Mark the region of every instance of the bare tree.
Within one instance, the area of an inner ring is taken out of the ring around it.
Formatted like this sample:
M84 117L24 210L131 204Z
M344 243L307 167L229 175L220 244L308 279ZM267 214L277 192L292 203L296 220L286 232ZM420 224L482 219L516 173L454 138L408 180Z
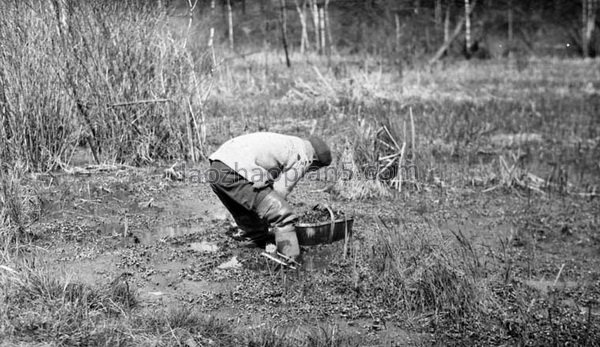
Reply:
M398 12L397 11L394 13L395 23L395 48L398 53L400 50L401 30L400 21L400 17Z
M453 41L457 38L461 31L463 26L465 25L465 18L471 14L476 4L476 0L474 0L470 5L469 10L466 14L467 16L461 17L458 21L454 30L448 37L442 45L430 60L428 64L432 64L439 60L444 54ZM464 0L467 1L469 0Z
M194 14L194 10L197 5L198 1L199 0L188 0L189 9L188 14L188 23L185 40L184 39L183 47L185 48L187 45L188 38L190 35L191 30L193 22Z
M597 0L582 0L582 51L584 57L589 57L593 54L590 49L592 38L593 33L595 28L596 12L597 8Z
M227 0L226 3L227 12L228 28L228 33L229 45L230 49L234 50L234 44L233 23L233 13L231 4L231 0Z
M311 11L310 11L312 15L314 28L315 38L315 45L317 51L321 46L320 39L320 35L319 12L317 4L317 0L309 0L309 5L311 9Z
M442 23L442 0L435 0L434 9L434 18L436 26L436 28L438 31L440 27L441 29Z
M216 58L214 48L214 32L215 32L214 28L214 24L211 24L211 28L210 28L208 45L210 52L212 60L212 66L211 70L215 68L216 66ZM214 19L215 5L215 0L211 0L211 19Z
M451 6L451 2L449 2L446 7L446 11L444 21L444 42L446 42L449 40L450 34L450 18Z
M301 32L300 51L303 55L305 52L305 50L310 48L308 37L305 8L307 4L307 0L302 0L301 6L298 0L294 0L299 17L301 25Z
M280 0L280 22L282 33L282 42L285 54L286 60L286 64L288 68L291 67L291 64L289 56L287 38L287 22L286 5L286 1L284 0Z
M324 9L324 20L323 22L327 36L326 44L327 50L327 54L331 54L333 46L333 44L332 46L333 40L331 30L329 15L329 10L328 12L330 0L325 0Z
M514 37L514 31L513 24L514 20L513 17L512 0L508 0L507 16L508 26L508 43L509 55L513 54L514 41L513 43Z
M325 53L326 38L325 33L325 19L324 8L322 7L318 7L319 25L319 37L320 35L319 43L320 41L319 53L321 54Z
M471 42L471 23L470 16L471 12L470 7L470 1L468 0L464 0L465 16L465 50L468 56L470 55L472 43Z

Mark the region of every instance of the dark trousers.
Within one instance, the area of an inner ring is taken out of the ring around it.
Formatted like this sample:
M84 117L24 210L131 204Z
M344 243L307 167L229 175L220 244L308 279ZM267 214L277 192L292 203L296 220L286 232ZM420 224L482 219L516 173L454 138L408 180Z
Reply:
M223 163L219 161L211 161L209 178L211 188L231 214L239 227L245 233L244 237L255 238L268 235L268 222L259 217L256 211L258 204L272 191L272 187L266 187L259 189L254 188L251 182Z

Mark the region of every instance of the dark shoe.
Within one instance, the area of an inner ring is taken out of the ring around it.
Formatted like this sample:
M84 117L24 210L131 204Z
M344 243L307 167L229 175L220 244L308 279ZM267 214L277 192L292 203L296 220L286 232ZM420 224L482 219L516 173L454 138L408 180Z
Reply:
M234 238L235 240L240 242L240 247L251 248L258 248L265 249L266 245L275 243L275 239L274 235L266 233L267 234L254 235L253 237L243 236L238 238Z

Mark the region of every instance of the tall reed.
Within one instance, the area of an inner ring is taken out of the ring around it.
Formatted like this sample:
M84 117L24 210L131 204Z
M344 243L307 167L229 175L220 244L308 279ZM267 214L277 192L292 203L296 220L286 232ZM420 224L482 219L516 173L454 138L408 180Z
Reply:
M204 47L188 44L192 33L171 25L166 11L142 1L58 1L28 0L23 2L10 1L0 4L3 15L0 19L0 123L0 158L5 162L23 161L29 169L38 170L54 169L68 163L77 145L86 145L97 162L148 162L160 157L188 156L195 160L202 156L202 102L211 81L204 66Z

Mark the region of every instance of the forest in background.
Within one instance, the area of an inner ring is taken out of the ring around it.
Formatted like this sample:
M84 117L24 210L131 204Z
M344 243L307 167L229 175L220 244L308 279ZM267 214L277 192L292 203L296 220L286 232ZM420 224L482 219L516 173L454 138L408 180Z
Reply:
M255 1L137 0L119 1L30 0L1 2L0 47L0 157L9 169L17 162L32 171L67 168L78 149L86 148L95 163L120 162L139 164L178 159L201 161L216 144L243 131L267 129L269 118L280 119L282 114L304 114L323 123L323 109L344 111L347 106L361 111L360 103L385 104L374 95L381 94L396 107L412 96L422 100L429 95L409 90L431 83L421 77L431 75L434 90L441 90L441 84L452 86L457 82L443 79L455 63L481 58L517 65L488 67L500 76L520 76L534 58L563 57L576 60L596 54L599 36L596 24L597 1L430 1L334 1L292 0ZM548 67L535 63L531 83L552 71ZM233 125L246 124L237 130L223 124L228 116L236 119ZM286 100L291 95L301 100L302 110L293 109L298 106ZM476 64L461 77L478 76ZM571 69L568 63L557 68Z
M501 58L512 54L524 56L594 57L600 47L600 35L597 29L598 0L561 1L555 0L520 1L512 0L337 0L263 0L257 1L235 0L185 0L159 1L158 6L165 6L173 17L188 23L195 33L195 38L207 43L212 39L238 52L255 49L279 47L290 51L311 52L330 55L375 54L397 64L439 59L443 56L487 58Z

